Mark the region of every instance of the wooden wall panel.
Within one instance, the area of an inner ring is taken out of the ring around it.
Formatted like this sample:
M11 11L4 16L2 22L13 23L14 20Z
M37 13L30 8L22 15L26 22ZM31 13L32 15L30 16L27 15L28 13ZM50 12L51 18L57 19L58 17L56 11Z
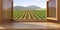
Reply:
M0 23L2 20L2 0L0 0Z
M60 20L60 0L57 0L57 16L59 22Z

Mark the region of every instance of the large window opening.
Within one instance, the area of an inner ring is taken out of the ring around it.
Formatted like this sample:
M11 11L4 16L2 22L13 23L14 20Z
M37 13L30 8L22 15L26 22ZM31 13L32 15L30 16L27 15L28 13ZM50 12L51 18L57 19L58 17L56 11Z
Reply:
M19 21L24 20L22 21L26 20L30 21L29 20L35 21L33 20L45 20L46 18L46 0L13 0L13 17L14 21Z

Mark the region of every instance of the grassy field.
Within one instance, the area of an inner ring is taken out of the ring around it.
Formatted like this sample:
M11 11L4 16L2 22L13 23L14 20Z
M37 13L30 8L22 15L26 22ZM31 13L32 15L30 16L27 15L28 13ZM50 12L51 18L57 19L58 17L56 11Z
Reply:
M14 19L21 20L25 20L23 19L27 20L28 18L28 20L33 19L31 20L35 19L33 20L40 19L45 19L46 17L46 10L13 10L13 15Z

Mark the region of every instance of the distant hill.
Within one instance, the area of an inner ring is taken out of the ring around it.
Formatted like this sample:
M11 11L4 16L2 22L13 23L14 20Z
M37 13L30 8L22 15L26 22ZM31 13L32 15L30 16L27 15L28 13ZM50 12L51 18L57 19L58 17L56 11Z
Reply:
M15 10L30 10L41 9L41 7L36 6L32 5L30 6L25 7L21 6L16 6L12 8Z

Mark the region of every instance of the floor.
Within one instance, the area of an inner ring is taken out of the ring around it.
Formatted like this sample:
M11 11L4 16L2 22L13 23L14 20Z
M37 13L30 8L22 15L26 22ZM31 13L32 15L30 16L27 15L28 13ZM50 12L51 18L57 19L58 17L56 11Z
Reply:
M12 29L10 28L15 29L55 29L60 28L60 24L55 23L51 22L15 22L11 23L6 23L0 24L0 29Z

